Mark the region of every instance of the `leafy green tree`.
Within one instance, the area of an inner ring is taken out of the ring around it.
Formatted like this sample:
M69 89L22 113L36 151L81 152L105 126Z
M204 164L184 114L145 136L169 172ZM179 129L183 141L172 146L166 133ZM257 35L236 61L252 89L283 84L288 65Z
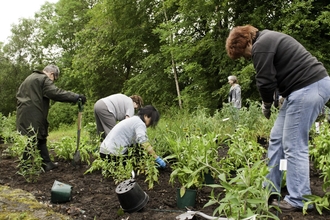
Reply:
M92 19L78 35L78 39L84 41L78 48L73 61L76 76L79 72L80 77L84 82L84 88L90 88L90 95L95 100L114 93L122 92L123 85L125 81L144 72L140 63L143 58L153 51L157 50L157 44L156 37L152 32L154 25L151 20L150 13L152 6L152 1L148 0L142 1L126 0L128 1L115 0L109 1L99 2L90 12Z
M13 63L6 57L5 56L2 49L3 43L0 43L0 70L1 68L0 77L0 111L3 115L7 115L16 109L16 102L15 98L16 90L15 91L16 85L16 81L15 77L17 73L16 69Z
M34 69L40 69L53 62L61 68L61 77L57 83L59 87L87 95L89 101L87 105L102 97L115 93L138 94L144 98L146 104L153 104L165 109L176 107L193 110L200 106L208 109L212 112L220 108L227 99L229 88L227 76L236 75L242 88L243 105L248 100L261 100L255 85L255 71L250 60L231 61L227 55L225 49L225 42L231 28L238 25L252 24L261 30L268 29L284 32L291 35L299 41L328 68L330 58L327 52L330 48L329 33L329 3L325 0L290 0L268 1L254 0L250 1L236 0L164 0L160 1L152 0L111 0L59 0L57 4L45 3L32 19L21 19L18 25L14 25L9 42L1 47L0 62L1 71L0 76L1 89L0 99L7 102L3 107L7 113L14 109L14 95L20 82Z
M281 31L290 35L297 39L301 43L315 56L324 64L326 68L330 69L330 57L328 52L330 48L330 33L329 29L330 7L330 3L325 0L307 0L309 1L296 0L286 6L282 11L282 17L277 23Z
M24 42L20 41L20 37L24 38L25 34L23 26L14 26L12 30L13 32L18 34L13 36L8 44L4 45L1 42L0 47L0 70L1 68L0 77L0 102L1 100L0 110L5 116L12 112L16 110L16 93L19 86L22 81L28 74L31 70L31 66L29 63L30 60L33 60L33 58L29 57L29 53L27 48L23 46Z
M55 4L47 3L43 5L40 11L36 16L38 18L41 36L41 45L47 48L51 48L57 59L53 61L61 68L61 76L58 85L63 88L73 90L80 93L84 93L84 87L81 80L72 75L73 72L72 63L73 58L76 52L77 46L82 43L78 41L76 37L77 33L84 29L85 24L87 24L90 19L88 15L89 10L95 5L97 1L75 0L60 0Z

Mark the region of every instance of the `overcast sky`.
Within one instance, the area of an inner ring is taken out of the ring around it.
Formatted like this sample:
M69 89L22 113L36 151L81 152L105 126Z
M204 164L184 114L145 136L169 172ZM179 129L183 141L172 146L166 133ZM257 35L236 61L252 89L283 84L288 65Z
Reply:
M0 12L0 41L2 42L6 42L8 37L11 35L11 26L12 24L16 24L16 26L19 22L19 18L33 18L34 14L39 11L42 5L46 3L46 1L53 3L55 3L59 1L57 0L3 0L1 1Z

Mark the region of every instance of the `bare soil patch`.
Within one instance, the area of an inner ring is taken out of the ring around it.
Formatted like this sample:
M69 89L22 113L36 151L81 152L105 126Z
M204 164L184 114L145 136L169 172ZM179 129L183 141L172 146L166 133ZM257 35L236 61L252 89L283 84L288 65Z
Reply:
M169 185L169 179L171 171L170 165L165 169L160 171L159 182L153 189L148 189L148 185L144 182L145 178L143 175L136 176L136 180L139 185L149 196L149 201L145 207L138 212L119 214L120 206L115 190L117 186L112 180L103 178L100 172L96 172L84 175L84 172L89 168L86 164L79 167L74 167L71 163L63 161L59 161L59 168L49 172L42 173L39 179L36 183L27 183L24 178L16 173L18 164L15 158L0 158L0 185L10 186L13 189L21 189L31 193L40 202L45 204L50 207L55 211L74 219L99 220L140 220L144 219L171 220L175 220L177 216L187 211L176 207L176 186ZM72 186L72 200L66 203L60 204L53 204L50 202L51 198L51 189L55 180L68 184ZM216 206L204 208L203 207L208 201L211 189L207 187L203 187L197 194L196 206L191 210L200 211L211 216ZM280 219L306 219L321 220L330 219L330 211L325 211L323 215L319 215L315 209L304 217L301 212L296 212L285 214L280 214ZM322 180L315 171L311 168L311 185L313 194L318 195L323 195L322 186ZM194 218L198 220L206 219L199 216ZM0 156L4 148L0 146Z

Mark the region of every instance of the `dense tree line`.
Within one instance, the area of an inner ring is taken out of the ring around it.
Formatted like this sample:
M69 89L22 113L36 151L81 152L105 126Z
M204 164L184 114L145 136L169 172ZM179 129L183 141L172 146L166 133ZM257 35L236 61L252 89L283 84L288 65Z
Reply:
M0 111L5 115L15 111L16 103L15 94L20 83L34 69L40 69L52 62L61 68L60 80L55 83L62 88L87 95L90 106L99 98L115 93L140 94L147 104L152 103L160 109L167 109L173 107L192 109L201 106L213 111L221 107L223 102L227 101L228 86L227 79L228 75L237 75L242 89L243 106L247 99L260 100L255 86L254 71L251 61L245 60L233 61L228 58L225 49L225 40L232 26L250 24L261 29L270 29L290 34L298 40L329 69L330 65L330 3L326 0L279 0L275 1L253 0L248 1L238 0L73 0L59 0L56 4L45 3L32 19L21 18L19 23L12 26L12 34L6 43L0 43Z

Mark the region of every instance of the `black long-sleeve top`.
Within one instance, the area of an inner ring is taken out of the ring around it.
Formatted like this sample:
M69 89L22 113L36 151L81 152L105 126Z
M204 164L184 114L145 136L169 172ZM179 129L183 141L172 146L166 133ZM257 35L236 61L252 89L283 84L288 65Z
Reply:
M291 36L278 32L268 30L264 30L257 33L256 39L254 40L252 48L252 59L256 72L256 84L263 101L269 103L273 102L273 96L276 88L278 88L280 96L286 97L293 92L309 85L329 75L321 62L320 62L313 56L296 40Z

